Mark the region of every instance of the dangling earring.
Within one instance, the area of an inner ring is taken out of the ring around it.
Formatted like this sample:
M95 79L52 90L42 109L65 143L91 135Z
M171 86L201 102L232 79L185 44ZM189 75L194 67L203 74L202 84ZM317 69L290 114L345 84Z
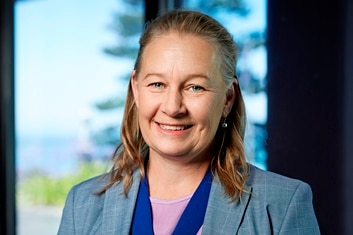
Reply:
M226 118L222 118L223 120L222 121L222 125L221 123L222 128L226 129L228 125L227 126Z

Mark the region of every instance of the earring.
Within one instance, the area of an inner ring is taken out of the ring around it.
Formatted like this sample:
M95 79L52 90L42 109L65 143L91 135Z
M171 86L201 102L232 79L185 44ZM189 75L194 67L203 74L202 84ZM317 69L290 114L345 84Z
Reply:
M222 125L221 123L222 128L225 128L223 129L227 128L228 124L227 126L226 118L223 118Z

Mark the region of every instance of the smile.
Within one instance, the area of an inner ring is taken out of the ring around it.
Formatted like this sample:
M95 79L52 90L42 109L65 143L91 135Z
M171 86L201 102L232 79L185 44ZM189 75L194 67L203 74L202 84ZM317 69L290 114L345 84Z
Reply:
M169 125L160 124L158 125L162 128L161 129L165 130L174 131L179 131L184 130L189 128L191 127L187 125L185 126Z

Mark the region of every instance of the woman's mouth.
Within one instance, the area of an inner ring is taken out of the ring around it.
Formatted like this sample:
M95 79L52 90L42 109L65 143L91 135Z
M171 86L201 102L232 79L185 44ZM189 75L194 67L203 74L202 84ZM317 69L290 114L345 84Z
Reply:
M160 124L158 125L162 128L160 129L171 131L179 131L184 130L190 128L190 125L170 125Z

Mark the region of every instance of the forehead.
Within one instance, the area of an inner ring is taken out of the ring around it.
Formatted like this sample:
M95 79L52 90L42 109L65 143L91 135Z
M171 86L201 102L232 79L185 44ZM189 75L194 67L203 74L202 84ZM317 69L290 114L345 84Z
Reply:
M214 73L219 67L215 47L215 45L202 37L193 35L172 32L158 36L155 38L146 46L141 59L141 70L151 69L166 70L172 67L186 72L188 71L210 72Z

